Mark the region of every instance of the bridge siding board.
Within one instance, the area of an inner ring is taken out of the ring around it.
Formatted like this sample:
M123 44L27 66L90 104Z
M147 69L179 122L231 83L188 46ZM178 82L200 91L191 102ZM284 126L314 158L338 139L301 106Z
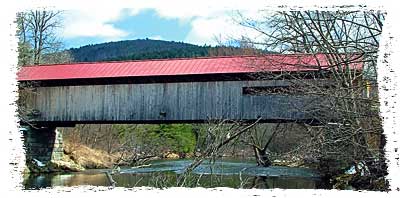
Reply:
M80 86L39 87L36 94L32 96L31 105L42 113L40 117L36 118L36 121L108 121L127 121L176 120L206 120L210 118L245 119L257 119L258 115L266 119L304 119L301 117L290 117L294 115L298 116L302 114L294 112L290 112L294 109L287 103L291 101L299 104L299 100L291 97L284 97L268 95L264 96L256 96L242 95L242 87L286 85L285 81L218 81L216 82L201 82L138 84L94 85ZM166 116L164 117L159 114L166 111Z

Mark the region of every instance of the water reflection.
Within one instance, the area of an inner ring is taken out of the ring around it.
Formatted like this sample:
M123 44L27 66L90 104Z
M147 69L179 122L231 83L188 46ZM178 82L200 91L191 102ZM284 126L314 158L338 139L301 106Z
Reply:
M105 174L103 173L95 173L97 174L89 173L59 173L55 174L39 174L41 175L32 174L28 176L24 179L24 185L25 189L38 189L57 186L77 186L81 185L104 186L108 186L110 185Z
M264 189L271 188L294 189L327 189L327 183L320 179L317 173L313 170L301 168L275 167L264 168L255 166L254 163L247 162L218 161L213 164L206 162L195 169L193 174L188 177L186 187L204 187L208 188L217 187L246 188L257 188ZM133 168L127 167L123 168L119 174L113 174L112 177L117 182L116 186L121 187L138 187L142 186L163 187L171 187L176 186L176 182L183 169L190 163L190 160L166 160L160 161L152 162L152 166L143 168ZM25 189L38 189L57 186L76 186L81 185L104 186L111 186L105 172L109 170L90 170L85 172L75 173L43 174L26 176L24 180L24 185Z

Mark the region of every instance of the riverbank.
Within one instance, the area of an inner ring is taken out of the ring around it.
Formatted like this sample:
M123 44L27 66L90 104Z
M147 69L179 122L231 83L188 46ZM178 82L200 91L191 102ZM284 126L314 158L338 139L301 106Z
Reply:
M56 160L52 159L51 161L45 163L35 159L26 159L26 167L23 173L28 174L60 172L78 172L83 171L86 169L108 169L112 168L118 157L117 155L113 155L101 150L90 148L84 145L78 144L72 144L67 141L64 141L63 148L63 152L64 154L61 160Z
M101 169L112 168L114 164L118 158L118 155L114 154L110 154L102 150L96 149L91 148L81 144L71 144L70 142L66 141L64 143L64 155L66 156L77 164L87 169Z
M66 161L72 161L86 169L111 169L120 162L117 161L121 160L121 153L110 154L102 150L90 148L90 147L80 144L72 144L65 140L64 145L64 153L66 157ZM272 161L273 166L299 167L304 168L314 168L315 170L316 165L314 164L307 163L303 160L299 158L291 157L293 158L277 159ZM184 155L172 152L168 152L164 153L159 156L155 156L151 158L151 160L158 159L167 159L171 160L176 159L189 159L194 157L197 155L189 154ZM237 158L238 157L233 156L224 155L223 158ZM239 156L238 158L243 159L250 160L253 158L251 157L244 158L243 156ZM128 166L129 164L120 163L121 166Z

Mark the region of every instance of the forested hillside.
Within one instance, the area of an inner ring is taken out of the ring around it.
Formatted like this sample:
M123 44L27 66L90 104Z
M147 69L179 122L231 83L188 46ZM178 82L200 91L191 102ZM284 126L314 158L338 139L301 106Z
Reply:
M207 46L199 46L182 42L168 41L145 39L140 39L136 40L129 40L91 45L87 45L79 48L72 48L68 50L75 62L111 61L130 60L157 59L166 58L184 58L195 57L216 56L239 55L246 55L260 53L260 51L248 48L232 47L225 47L219 46L215 47Z

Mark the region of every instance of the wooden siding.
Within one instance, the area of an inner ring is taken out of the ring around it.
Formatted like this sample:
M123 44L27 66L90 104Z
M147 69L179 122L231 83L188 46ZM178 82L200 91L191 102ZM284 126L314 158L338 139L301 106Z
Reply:
M82 123L120 122L137 122L135 123L154 121L162 122L173 121L189 122L194 121L204 121L211 119L254 120L260 116L265 120L284 120L307 119L301 111L302 104L307 103L303 98L278 95L243 95L242 91L243 87L266 86L285 86L287 82L276 79L276 81L225 81L203 82L162 83L146 84L124 84L102 85L68 86L44 87L38 87L36 93L32 94L28 103L31 108L38 110L40 114L34 118L35 121L44 122L78 122Z

